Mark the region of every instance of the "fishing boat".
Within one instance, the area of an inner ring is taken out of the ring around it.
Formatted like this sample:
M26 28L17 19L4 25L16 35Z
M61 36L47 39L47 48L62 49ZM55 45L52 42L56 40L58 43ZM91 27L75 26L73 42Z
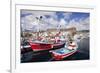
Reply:
M37 36L37 40L35 40L31 41L33 40L29 41L29 43L33 51L41 51L53 49L56 49L64 47L65 43L64 42L60 42L58 38L56 38L55 37L54 42L50 42L51 39L47 40L46 39L45 37L43 40L43 36L41 39L40 31L40 27L38 26ZM41 15L40 17L36 17L36 19L38 23L38 25L41 25L41 22L43 22L42 19L43 17ZM45 23L45 22L44 21L44 23Z
M52 49L50 50L57 49L64 47L65 43L64 42L52 43L46 42L36 41L32 41L34 42L29 42L31 47L33 51L40 51L49 50Z
M30 44L28 42L28 40L27 42L24 38L22 41L21 39L21 47L20 45L21 50L21 54L23 54L27 52L32 51Z
M51 50L50 53L51 53L54 60L61 60L72 55L77 52L77 48L78 48L77 44L74 43L70 44L70 45L60 49L55 50Z

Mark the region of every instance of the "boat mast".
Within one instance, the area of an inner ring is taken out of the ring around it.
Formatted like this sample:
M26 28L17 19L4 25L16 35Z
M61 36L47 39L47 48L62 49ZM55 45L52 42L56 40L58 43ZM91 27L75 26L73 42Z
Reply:
M42 16L38 17L36 17L37 21L39 26L38 27L37 38L39 38L40 34L39 36L40 32L40 22L42 18Z
M61 30L60 32L61 26L62 25L58 25L57 29L58 33L56 34L60 34Z

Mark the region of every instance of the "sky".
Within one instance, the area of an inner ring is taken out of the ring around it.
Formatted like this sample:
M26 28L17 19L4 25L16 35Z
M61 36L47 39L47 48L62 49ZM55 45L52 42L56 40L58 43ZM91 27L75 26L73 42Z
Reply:
M90 13L76 12L67 12L55 11L57 12L49 11L41 11L27 10L21 10L20 16L21 18L21 27L23 31L25 30L36 31L49 29L54 28L58 29L61 28L65 29L66 28L76 27L77 30L89 30L89 25L90 25L89 23Z

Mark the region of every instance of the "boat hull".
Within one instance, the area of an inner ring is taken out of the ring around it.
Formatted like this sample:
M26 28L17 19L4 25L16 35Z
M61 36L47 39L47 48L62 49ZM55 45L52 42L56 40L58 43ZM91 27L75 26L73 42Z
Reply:
M38 43L34 43L30 45L32 46L31 47L33 51L38 51L47 50L52 48L52 45L50 44L42 44Z
M62 51L60 50L62 49L59 50L59 49L55 51L50 51L54 60L63 60L63 59L72 55L77 52L77 50L73 50L69 52L65 52L61 53L56 51Z
M33 51L39 51L52 50L50 49L54 50L52 49L58 49L64 47L65 43L57 43L53 44L41 43L30 43L30 45Z
M57 49L62 48L65 46L65 43L58 43L54 44L51 45L53 45L53 49Z

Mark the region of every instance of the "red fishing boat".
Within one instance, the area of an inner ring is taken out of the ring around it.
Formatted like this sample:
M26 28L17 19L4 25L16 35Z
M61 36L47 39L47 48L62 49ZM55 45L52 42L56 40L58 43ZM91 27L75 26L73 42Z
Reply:
M41 51L53 49L56 49L64 47L65 43L63 42L64 43L60 42L60 38L56 37L58 38L55 37L58 36L60 33L60 32L55 36L54 42L53 43L49 42L51 39L47 40L43 40L43 37L40 36L40 27L38 26L37 39L36 41L29 41L29 43L33 51ZM40 17L36 17L37 22L38 20L38 25L40 25L42 20L40 20L44 17L41 16ZM46 36L47 36L47 35L46 34ZM44 39L45 39L45 38L44 37ZM41 40L42 40L42 41L41 42Z
M75 44L71 44L67 47L66 47L59 49L50 51L52 55L53 59L57 60L61 60L72 55L76 52L77 52L77 50L78 46Z
M32 41L34 42L29 42L31 47L33 51L41 51L53 49L56 49L64 47L65 43L64 42L62 43L63 42L55 43L50 43L38 41Z

